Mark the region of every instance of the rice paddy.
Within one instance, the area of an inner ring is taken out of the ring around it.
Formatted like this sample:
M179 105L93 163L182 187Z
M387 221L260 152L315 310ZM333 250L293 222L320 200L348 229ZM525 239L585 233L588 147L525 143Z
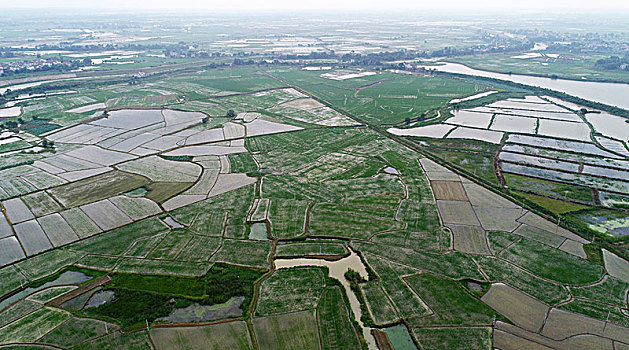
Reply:
M387 71L268 69L264 67L235 67L163 77L133 85L121 84L107 87L107 102L94 92L54 98L60 108L59 128L45 134L56 149L30 154L18 149L14 159L27 159L0 170L0 303L0 346L15 342L67 348L196 347L250 349L350 349L376 346L370 330L382 331L377 343L387 338L395 348L488 348L503 341L522 342L539 336L540 344L565 344L579 332L578 321L594 328L593 342L625 342L627 263L612 251L600 250L603 267L590 260L592 236L566 229L551 216L520 198L562 202L554 208L568 219L588 220L591 230L615 236L626 234L626 220L611 203L622 203L627 190L627 150L616 115L582 112L545 96L506 97L462 78L423 74L405 75ZM353 258L359 271L342 276L334 269ZM11 143L35 143L38 137L20 134ZM281 268L283 261L307 261L309 266ZM86 273L90 280L67 280L65 273ZM596 212L586 211L599 203L610 203ZM617 128L605 127L608 118ZM29 104L23 113L35 113Z

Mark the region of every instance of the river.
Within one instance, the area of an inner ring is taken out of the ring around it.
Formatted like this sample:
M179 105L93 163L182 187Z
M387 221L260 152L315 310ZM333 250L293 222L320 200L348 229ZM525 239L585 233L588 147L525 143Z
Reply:
M562 92L584 99L622 108L629 110L629 84L617 83L610 83L547 78L516 74L508 74L498 73L475 69L469 67L462 64L448 62L441 65L429 66L423 66L427 69L434 69L438 71L491 78L509 81L526 85L540 87Z
M364 338L370 350L377 350L377 346L374 338L371 333L371 328L364 325L361 319L361 314L360 302L350 287L348 282L344 276L345 272L350 268L358 272L364 279L368 279L368 273L360 258L355 252L351 251L350 255L342 259L335 261L330 261L323 259L304 258L286 259L274 259L275 269L290 268L300 266L326 266L329 270L329 276L340 281L344 288L349 300L351 308L355 318L361 327Z

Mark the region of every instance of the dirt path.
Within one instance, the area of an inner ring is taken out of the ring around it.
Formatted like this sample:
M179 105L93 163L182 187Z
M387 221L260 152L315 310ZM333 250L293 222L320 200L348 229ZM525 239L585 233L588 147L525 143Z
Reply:
M362 90L365 89L379 85L386 80L382 80L382 81L375 82L370 84L364 85L357 88L356 88L355 92L353 96L355 98L357 98L358 93Z

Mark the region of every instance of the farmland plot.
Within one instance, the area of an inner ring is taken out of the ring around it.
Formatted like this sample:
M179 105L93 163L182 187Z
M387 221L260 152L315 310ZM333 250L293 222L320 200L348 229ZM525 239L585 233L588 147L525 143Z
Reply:
M468 201L465 191L461 182L457 181L444 181L436 180L431 182L431 186L436 200L464 201Z
M453 231L453 244L454 250L465 253L472 254L479 254L488 255L490 254L485 231L481 228L477 226L449 225L448 227Z
M582 162L587 164L624 169L629 166L629 162L624 160L609 158L602 158L584 155L572 152L577 150L571 150L571 152L564 152L535 147L510 144L505 145L501 150L516 153L523 153L541 157L574 162Z
M80 207L83 212L104 231L119 227L132 222L131 218L108 200L102 200L100 201L84 205Z
M46 189L66 183L67 181L59 176L53 175L43 171L39 171L41 172L36 172L28 174L23 175L21 178L25 180L29 183L35 186L36 189Z
M38 303L33 302L26 300L21 300L6 308L0 313L2 321L0 321L0 328L13 322L43 307Z
M218 196L224 193L250 185L256 182L255 178L247 176L246 174L219 174L215 184L212 188L208 195L208 197Z
M497 283L492 285L491 289L481 298L484 302L508 318L517 325L533 332L538 332L543 326L546 315L549 310L548 306L513 288L501 283Z
M520 224L516 220L522 216L525 212L522 208L507 208L485 207L474 207L474 210L483 228L489 231L504 231L511 232L517 228Z
M211 260L235 264L238 265L264 268L269 265L268 258L271 248L271 243L267 241L247 241L226 239L219 250L214 255Z
M149 340L145 331L139 331L124 333L117 331L115 332L111 332L103 337L95 338L87 342L78 345L74 348L81 350L96 349L109 349L113 348L122 349L145 349L147 350L152 348Z
M117 171L114 171L63 185L49 191L51 195L67 208L75 206L89 203L108 198L144 186L149 182L147 178L138 175Z
M202 195L207 196L211 190L214 186L218 178L219 174L219 169L204 169L203 172L198 180L194 185L184 192L184 194L189 195Z
M27 205L35 216L39 217L57 212L62 210L61 206L47 193L42 191L43 192L38 192L24 196L20 199Z
M372 235L378 232L401 229L404 226L402 222L381 218L364 215L354 212L352 216L345 213L338 213L333 211L319 210L315 209L311 212L309 230L310 234L315 236L336 237L359 238L368 238Z
M446 138L449 139L466 139L483 141L496 144L499 144L503 137L504 133L491 130L476 129L472 128L462 127L458 127L449 133Z
M446 327L424 328L411 326L412 332L415 338L422 348L434 348L445 347L449 349L464 350L477 350L492 348L491 327Z
M595 265L587 261L564 252L527 239L522 239L498 255L522 267L535 274L561 283L574 284L579 284L592 283L599 280L603 276L604 272L601 266Z
M541 135L554 137L571 140L584 141L591 141L590 135L591 131L588 125L584 123L569 122L539 119L539 125L538 134Z
M254 329L261 349L268 350L278 348L299 350L297 349L310 350L320 349L320 343L318 335L318 329L315 315L313 311L303 311L298 313L270 316L257 318L253 319Z
M308 240L304 242L278 244L276 248L276 256L281 257L315 256L326 256L335 257L348 255L350 253L342 241L322 240Z
M211 268L212 264L206 263L174 261L155 260L145 259L130 259L122 259L119 264L115 267L115 272L131 273L138 274L145 274L183 276L202 276Z
M40 337L40 334L45 334L59 325L69 318L70 314L64 311L50 308L42 308L21 319L6 326L0 329L0 343L5 344L7 343L34 342Z
M145 198L137 198L125 196L116 196L109 199L111 203L121 210L134 221L140 220L149 216L157 214L162 212L162 211L157 204L149 199Z
M132 136L133 135L125 135L128 137L122 138L122 137L116 142L107 148L115 151L124 152L130 152L136 149L142 145L149 142L154 140L160 137L160 135L147 132Z
M179 148L169 151L164 154L167 156L189 156L196 157L203 156L220 155L224 155L238 153L244 153L248 151L242 146L237 146L233 147L221 145L193 145Z
M109 112L109 116L92 122L89 124L131 130L162 122L164 121L161 110L138 110L126 109L124 110L120 110Z
M507 132L522 133L534 134L537 127L537 120L534 118L523 117L498 114L494 118L493 122L490 127L491 130L503 131Z
M463 182L467 197L473 206L503 207L504 208L519 208L518 205L491 191L481 186L471 182Z
M44 232L38 223L34 220L30 220L13 226L17 236L21 244L24 248L26 255L33 255L52 248L52 245Z
M26 301L27 300L39 303L44 304L58 297L59 296L64 294L77 288L76 286L53 286L55 287L48 288L31 295L27 297Z
M11 226L4 215L0 215L0 238L8 237L9 236L13 235L13 231L11 228Z
M15 236L11 236L0 239L0 266L4 266L14 262L21 259L25 257L24 251L22 249L18 240Z
M437 200L437 205L441 218L445 224L474 225L479 226L480 223L471 205L467 202L441 200Z
M511 163L501 163L504 172L512 173L520 175L525 175L572 184L595 188L599 189L621 193L629 193L629 184L624 181L617 181L609 179L604 179L591 175L585 174L567 173L555 170L529 167Z
M523 224L514 231L514 233L545 244L557 248L565 241L565 238L554 233L536 227Z
M83 113L88 112L99 109L103 109L106 107L104 103L93 103L95 104L83 105L85 106L76 107L72 109L65 111L68 113Z
M61 215L79 237L79 238L83 238L102 232L102 231L80 208L76 207L65 211L60 212Z
M160 242L168 233L168 232L162 233L152 236L144 237L138 239L134 241L124 253L124 257L128 257L143 258L150 254Z
M316 308L322 293L325 287L325 275L324 270L317 268L291 268L277 270L267 279L262 282L260 289L260 297L256 310L256 315L261 316L273 314L279 314L302 311Z
M610 275L620 279L625 282L629 283L629 263L616 255L606 250L603 250L603 256L605 264L605 268Z
M114 324L106 324L102 321L72 317L37 341L46 344L52 344L57 346L68 347L79 344L90 339L106 335L108 331L115 331L118 327Z
M629 133L629 123L626 122L627 119L607 113L604 112L600 113L588 113L584 116L588 122L593 125L595 131L603 135L613 139L619 140L623 142L627 142Z
M33 214L20 198L16 198L5 201L3 201L2 204L6 211L6 215L10 222L14 223L14 224L26 221L34 218Z
M192 327L183 327L153 328L150 332L151 338L157 349L187 348L191 349L195 348L214 349L218 350L223 349L231 349L248 350L253 348L245 322L241 321L222 323L208 326Z
M571 112L559 106L542 101L539 103L523 102L520 100L510 99L508 100L500 101L487 105L489 107L493 107L509 109L535 110L541 111L569 113Z
M79 239L77 235L59 213L55 213L36 219L48 237L53 246L56 247L70 243Z
M0 182L0 188L2 189L0 192L0 198L5 198L12 197L37 191L37 187L36 187L20 177L7 178L3 178Z
M400 315L404 318L426 316L432 312L429 308L404 281L402 276L411 274L417 272L411 269L389 262L374 256L368 255L367 260L368 264L373 268L380 278L384 290L396 307Z
M306 211L310 203L305 201L281 200L274 199L270 201L269 210L269 219L272 229L271 234L277 238L285 238L298 236L304 234L304 227L306 216Z
M361 290L365 298L370 314L376 325L391 324L401 320L396 309L392 304L380 283L374 281L370 281L365 283L361 284Z
M423 318L414 320L413 324L417 326L422 325L489 325L493 322L493 317L497 316L496 312L469 294L455 281L428 273L423 273L407 277L405 279L411 287L417 293L433 312L433 314Z
M19 262L16 265L25 277L31 280L36 280L48 276L52 273L55 273L79 260L83 254L59 249L49 251ZM86 280L86 276L82 274L78 274L70 272L61 275L59 281L64 284L71 283L78 283ZM69 278L66 280L63 278Z
M506 142L520 144L553 149L561 151L570 150L574 150L574 152L610 158L619 158L619 156L604 150L596 146L595 144L581 141L563 140L533 136L521 135L509 135ZM585 141L589 141L589 131L587 131L588 139Z
M622 142L603 137L599 136L595 136L596 141L604 148L611 151L629 158L629 148Z
M407 271L410 270L410 267L424 270L440 274L455 279L470 278L478 280L482 280L483 276L478 271L477 266L469 255L451 251L441 254L426 252L422 252L411 249L371 243L366 242L352 241L351 247L365 253L372 255L377 258L384 258L394 263L408 266ZM372 262L368 260L369 264L373 267ZM386 285L383 285L386 291Z
M323 349L348 349L359 348L361 345L354 325L350 322L349 313L344 301L339 287L329 287L324 290L317 312L317 316L322 340Z
M504 161L516 162L518 163L548 168L566 171L569 172L579 172L579 164L557 160L543 158L539 157L520 154L518 153L502 152L499 154L499 158Z
M203 262L208 261L213 254L219 249L222 240L218 237L204 236L194 235L184 248L182 249L177 257L177 260L184 261Z
M438 125L432 125L413 128L408 129L404 129L392 128L386 130L394 135L403 136L414 136L423 137L442 138L452 130L456 127L452 125L436 124Z
M302 130L303 128L295 126L284 124L258 118L253 121L246 124L246 136L249 137L279 133Z
M102 166L108 166L130 160L137 157L124 153L115 151L106 150L96 146L87 146L74 150L65 153L65 155L91 162L98 164Z
M119 164L117 168L126 172L144 176L155 182L195 182L201 173L201 169L198 165L188 162L184 162L167 160L157 156L151 156L141 159Z
M454 117L447 119L446 123L470 127L485 129L489 128L492 118L493 114L487 113L476 112L465 110L458 111L453 111L452 113Z
M250 210L248 214L248 221L262 221L268 219L268 212L270 204L270 199L255 199Z
M157 245L151 252L147 257L153 259L174 260L185 247L192 238L192 235L187 233L180 230L175 230L171 232L163 236L163 237Z

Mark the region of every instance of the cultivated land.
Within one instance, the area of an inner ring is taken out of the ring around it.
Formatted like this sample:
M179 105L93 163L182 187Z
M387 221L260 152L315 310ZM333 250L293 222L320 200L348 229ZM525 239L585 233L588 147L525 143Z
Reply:
M18 343L71 349L159 349L182 348L243 349L410 349L629 348L629 265L627 258L629 187L628 127L623 112L494 81L378 65L349 68L322 60L304 67L290 64L249 64L222 57L182 60L125 52L92 56L111 67L110 77L83 75L87 79L62 81L45 89L49 96L19 100L17 108L0 114L1 120L24 120L0 139L0 347ZM217 39L215 44L236 52L246 47L259 56L287 45L287 41L266 38L264 42ZM355 47L330 39L329 48L370 53L378 46ZM316 41L294 38L291 49L317 47ZM129 72L108 62L130 60ZM521 58L503 58L501 69ZM444 34L441 39L457 47L457 41ZM465 56L461 61L483 65ZM402 45L414 40L392 39ZM575 68L566 63L564 75Z

